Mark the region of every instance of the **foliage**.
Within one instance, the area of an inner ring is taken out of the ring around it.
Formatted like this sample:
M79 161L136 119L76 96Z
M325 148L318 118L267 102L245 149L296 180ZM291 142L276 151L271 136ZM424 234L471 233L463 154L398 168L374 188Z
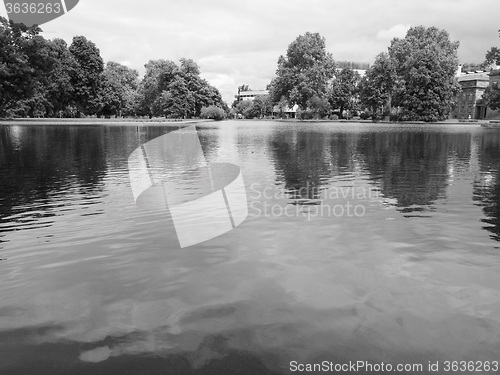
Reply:
M491 47L486 53L485 57L485 61L483 62L483 66L486 67L494 65L500 65L500 48L496 47ZM498 30L498 31L500 35L500 30Z
M177 67L174 62L161 59L159 60L151 60L145 64L146 71L144 77L139 86L139 95L140 99L138 109L139 114L152 116L161 114L161 107L160 98L163 90L166 89L165 81L170 80L172 78Z
M356 98L360 76L357 72L350 68L345 68L336 71L334 79L329 87L327 96L330 104L333 109L339 109L340 116L342 117L344 110L350 110L354 109L356 102Z
M316 118L315 117L315 112L311 110L301 110L299 109L296 114L297 118L304 120L308 120Z
M116 116L148 115L152 116L187 117L199 116L202 108L214 105L219 107L225 112L229 111L218 90L200 77L199 67L193 60L181 59L179 65L171 61L163 60L155 60L148 62L144 79L139 81L138 72L116 62L108 62L105 67L99 50L95 44L83 36L75 36L69 48L63 39L46 40L39 34L41 29L35 26L29 28L22 24L13 24L0 16L0 117L78 117L83 115Z
M494 110L500 109L500 88L497 86L491 86L487 87L482 97L482 99L486 105L490 108Z
M485 70L486 66L484 63L463 63L462 66L462 72L468 72L472 71Z
M380 108L385 107L385 109L381 112L390 112L391 100L397 85L397 77L394 63L387 53L382 53L377 56L373 65L367 71L364 77L360 80L359 87L359 95L361 104L366 108L368 108L373 112Z
M279 116L282 119L288 107L288 103L286 99L286 97L282 96L276 105L278 110Z
M308 117L315 118L319 119L324 118L328 115L331 109L329 102L326 98L320 98L316 96L308 100L308 105L309 111L302 111L301 113ZM305 112L310 112L310 116L308 113Z
M422 26L417 26L409 29L404 39L394 38L389 49L389 56L394 62L397 76L398 86L393 97L393 104L402 107L402 120L409 120L438 121L446 118L453 103L453 97L459 92L459 86L455 79L456 68L458 64L457 52L459 43L450 41L448 33L434 27L426 28Z
M249 91L250 90L249 85L246 85L244 84L238 87L238 93L245 91Z
M497 47L491 47L487 52L485 56L485 60L483 64L486 66L492 65L493 64L500 65L500 49Z
M368 70L369 68L369 64L367 63L356 62L350 61L335 61L336 66L340 69L347 68L363 70Z
M67 44L63 39L54 39L50 44L51 52L54 62L48 80L46 96L51 106L47 113L48 116L62 116L66 112L73 114L72 109L76 110L73 99L74 93L74 88L71 81L71 71L76 68L76 62L73 56L69 51Z
M209 119L213 119L217 121L223 120L226 116L226 114L224 110L216 106L210 106L208 107L203 107L201 110L201 117L204 118Z
M70 72L71 81L74 91L73 99L79 111L86 115L93 114L97 112L99 108L101 81L101 74L104 69L104 63L99 50L93 42L88 40L83 36L75 36L69 48L69 50L75 61L75 67Z
M108 62L101 77L100 104L100 108L99 113L105 116L115 115L116 116L129 116L135 114L136 101L137 99L136 93L138 85L138 72L123 65L115 62Z
M47 45L43 43L44 39L39 34L40 29L36 27L27 28L22 24L15 24L0 16L0 116L25 116L29 114L33 105L39 106L41 97L40 92L43 88L45 81L44 77L48 74L51 67L49 55L47 51ZM37 61L36 55L39 51L43 52ZM29 103L27 99L36 97L38 97ZM38 72L35 68L43 69Z
M237 113L237 114L241 114L244 118L254 118L253 113L254 115L253 108L253 101L249 100L241 100L236 104L235 109Z
M195 99L193 94L189 89L187 80L180 75L176 75L172 80L167 87L168 88L161 93L160 100L162 113L165 117L178 118L189 118L194 114L195 108Z
M360 115L360 117L362 120L366 120L370 118L370 114L366 112L362 112Z
M200 77L200 71L198 66L193 60L187 59L181 59L179 65L172 61L160 60L151 60L145 65L146 69L146 74L139 87L139 95L141 99L139 105L139 112L150 116L163 116L181 118L197 117L200 116L202 107L206 107L214 105L227 109L227 107L223 101L218 90Z
M329 80L333 77L334 71L334 62L331 54L326 52L325 39L318 33L308 33L298 36L288 47L286 56L280 56L278 60L278 67L276 72L276 76L271 83L271 98L274 103L278 103L283 97L287 100L289 107L298 104L304 111L307 107L308 101L314 97L324 98L325 97Z
M262 118L271 115L273 110L273 106L270 98L269 95L259 95L254 98L252 105L253 104L250 112L250 116L253 118L255 117Z

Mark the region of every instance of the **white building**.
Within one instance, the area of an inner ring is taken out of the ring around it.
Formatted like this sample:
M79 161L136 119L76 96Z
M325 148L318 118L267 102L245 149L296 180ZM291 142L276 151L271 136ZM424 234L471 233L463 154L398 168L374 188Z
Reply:
M246 91L239 91L237 95L236 94L236 98L238 101L245 100L254 100L256 96L269 95L269 90L248 90Z

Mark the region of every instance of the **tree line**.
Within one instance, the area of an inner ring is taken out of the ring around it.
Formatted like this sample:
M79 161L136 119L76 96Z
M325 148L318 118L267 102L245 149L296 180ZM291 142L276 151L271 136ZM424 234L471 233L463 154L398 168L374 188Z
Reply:
M246 117L262 117L283 109L298 105L297 117L304 118L342 117L358 113L364 118L378 119L389 116L392 120L413 121L439 121L448 118L461 88L456 79L458 64L457 54L459 42L451 41L448 33L435 27L418 26L410 28L404 38L393 38L387 51L379 54L372 65L366 69L366 74L361 76L352 65L345 62L335 62L332 55L326 51L325 38L318 33L306 33L297 37L288 47L285 55L279 57L275 76L268 86L269 96L258 97L253 101L235 101L232 108ZM500 108L500 87L487 89L485 99L492 109ZM493 63L500 64L500 50L494 46L486 53L485 62L476 66L485 69Z
M64 40L59 38L48 40L40 35L41 29L37 26L27 27L23 24L16 24L0 16L0 117L69 117L96 116L100 117L123 116L163 116L176 118L206 117L219 119L224 118L228 109L218 90L201 77L198 65L191 59L181 59L179 63L162 59L149 61L145 66L147 72L141 80L137 71L119 63L110 61L105 64L96 45L84 36L75 36L69 46Z
M307 118L321 118L333 114L341 117L360 110L375 118L392 115L399 120L412 120L435 121L446 119L449 114L454 98L460 89L455 77L458 64L457 52L459 43L450 41L448 32L432 27L417 26L409 29L404 38L394 38L387 52L380 53L363 77L349 66L340 67L335 63L332 55L326 51L325 38L318 33L306 33L298 37L289 45L285 56L280 56L275 76L269 85L271 102L275 104L285 103L289 106L299 105L298 117Z
M495 85L488 86L483 95L482 99L485 104L490 108L494 110L500 110L500 86L497 84ZM500 65L500 49L497 47L492 47L486 53L484 65L488 65L493 64ZM498 31L500 35L500 30L498 30Z

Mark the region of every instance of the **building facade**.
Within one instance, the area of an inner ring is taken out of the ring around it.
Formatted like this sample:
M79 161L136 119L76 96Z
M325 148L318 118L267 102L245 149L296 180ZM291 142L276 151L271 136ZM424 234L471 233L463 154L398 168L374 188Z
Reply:
M244 91L238 91L238 94L235 96L238 101L245 100L254 100L256 96L267 95L269 95L269 90L246 90Z
M453 112L454 117L460 119L481 119L485 118L487 110L486 106L481 99L484 92L490 83L490 74L487 72L474 72L470 73L459 73L457 80L463 91L456 97L456 105Z
M274 105L272 115L275 117L292 118L296 118L297 111L299 107L296 103L293 107L289 107L287 106L283 108L280 108L279 105Z

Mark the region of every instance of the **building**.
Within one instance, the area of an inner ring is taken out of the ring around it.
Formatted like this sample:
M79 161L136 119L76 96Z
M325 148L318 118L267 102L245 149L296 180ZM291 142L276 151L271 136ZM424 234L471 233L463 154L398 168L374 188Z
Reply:
M238 91L238 94L235 96L238 101L245 100L254 100L256 96L267 95L269 95L269 90L249 90L251 89L243 91Z
M275 117L292 118L296 118L296 114L299 107L296 103L293 107L287 107L289 106L280 109L279 105L274 105L272 115Z
M490 83L490 75L488 72L482 71L463 73L459 69L457 80L463 91L456 97L456 105L453 112L454 118L465 119L469 118L476 119L481 119L485 118L487 109L485 104L481 100L483 93ZM498 82L500 76L496 78Z

